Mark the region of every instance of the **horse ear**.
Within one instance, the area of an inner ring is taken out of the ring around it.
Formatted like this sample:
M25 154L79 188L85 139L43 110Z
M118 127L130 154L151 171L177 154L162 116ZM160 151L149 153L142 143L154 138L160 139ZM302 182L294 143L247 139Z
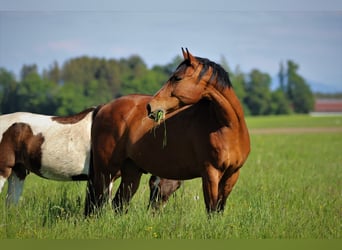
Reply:
M182 52L184 60L185 60L189 59L187 57L187 48L186 51L182 48L181 47L182 51Z
M189 60L190 64L196 60L194 56L193 56L186 47L185 51L182 47L182 51L184 60Z
M190 62L191 63L196 62L196 58L187 50L189 49L186 49L187 54L187 58Z

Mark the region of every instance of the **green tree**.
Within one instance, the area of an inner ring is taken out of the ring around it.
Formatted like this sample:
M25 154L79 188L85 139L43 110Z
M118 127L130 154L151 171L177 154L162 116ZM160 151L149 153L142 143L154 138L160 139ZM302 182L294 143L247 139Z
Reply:
M252 115L263 115L270 114L271 110L270 106L271 98L271 94L270 89L271 79L269 75L265 73L263 73L256 69L253 69L249 75L249 80L247 81L246 90L247 94L244 100L249 110Z
M282 61L280 64L280 66L278 76L279 80L280 88L281 91L285 92L285 81L286 75L284 66Z
M286 93L288 98L291 102L293 107L294 112L299 113L307 113L311 111L314 106L314 96L309 86L306 82L303 77L298 74L299 65L290 60L287 63L287 80Z
M277 115L284 114L290 114L291 112L291 106L289 101L286 96L284 92L279 88L271 93L271 105L270 103L271 112L269 113Z
M17 101L17 91L18 85L15 79L15 76L10 72L3 68L0 68L0 114L11 113L19 110L18 104Z
M65 115L74 114L79 112L83 110L87 107L88 107L87 99L84 94L84 88L82 85L71 83L66 83L58 87L59 89L55 97L57 104L56 114L59 115Z
M53 82L42 79L35 70L31 70L33 71L29 71L21 75L24 77L18 86L17 91L17 100L16 100L20 110L24 111L45 114L54 114L56 104L53 97L54 97L55 85Z
M50 66L49 70L44 70L43 74L43 78L58 84L61 81L62 77L62 73L57 61L54 61L52 65Z

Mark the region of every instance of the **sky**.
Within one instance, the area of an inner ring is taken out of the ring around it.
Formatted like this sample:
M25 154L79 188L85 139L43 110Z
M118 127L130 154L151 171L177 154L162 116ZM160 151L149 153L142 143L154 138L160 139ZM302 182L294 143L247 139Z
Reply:
M0 0L0 66L19 76L23 64L37 64L39 70L47 69L56 61L61 65L69 59L82 56L120 59L135 54L139 55L149 67L158 64L166 64L172 61L174 57L181 54L181 47L188 48L193 55L203 57L218 62L224 57L233 71L238 65L242 72L247 73L256 68L276 79L280 63L292 60L299 65L299 74L304 77L314 91L333 92L342 92L342 1L338 0L291 0L283 1L261 0L240 1L218 0L177 0L169 1L147 0L143 1L135 0L118 1L102 0L92 1L76 0L72 1L68 0L51 1L45 0Z

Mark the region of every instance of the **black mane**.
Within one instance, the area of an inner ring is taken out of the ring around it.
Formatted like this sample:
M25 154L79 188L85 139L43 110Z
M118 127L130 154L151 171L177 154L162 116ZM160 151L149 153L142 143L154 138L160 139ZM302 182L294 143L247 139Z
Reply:
M205 58L196 57L196 61L197 59L203 66L203 67L199 75L199 79L201 79L206 73L209 69L210 68L212 68L212 74L208 82L209 84L213 84L215 80L216 77L219 87L225 88L229 87L228 88L232 87L228 72L225 71L222 66Z
M215 81L216 76L217 78L218 87L225 88L229 87L228 88L232 87L232 84L230 80L228 72L225 71L222 66L205 58L195 57L198 62L203 65L203 67L199 75L198 80L199 80L206 74L210 67L211 69L212 67L212 74L208 82L208 84L213 84ZM188 59L186 59L178 66L176 70L182 67L183 65L187 66L191 65Z

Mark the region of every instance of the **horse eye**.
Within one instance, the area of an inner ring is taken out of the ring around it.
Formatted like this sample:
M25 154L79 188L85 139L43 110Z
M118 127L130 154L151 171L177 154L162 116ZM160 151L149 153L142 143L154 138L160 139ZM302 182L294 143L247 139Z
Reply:
M175 76L172 77L172 81L177 82L182 80L182 78L180 77L175 75Z

